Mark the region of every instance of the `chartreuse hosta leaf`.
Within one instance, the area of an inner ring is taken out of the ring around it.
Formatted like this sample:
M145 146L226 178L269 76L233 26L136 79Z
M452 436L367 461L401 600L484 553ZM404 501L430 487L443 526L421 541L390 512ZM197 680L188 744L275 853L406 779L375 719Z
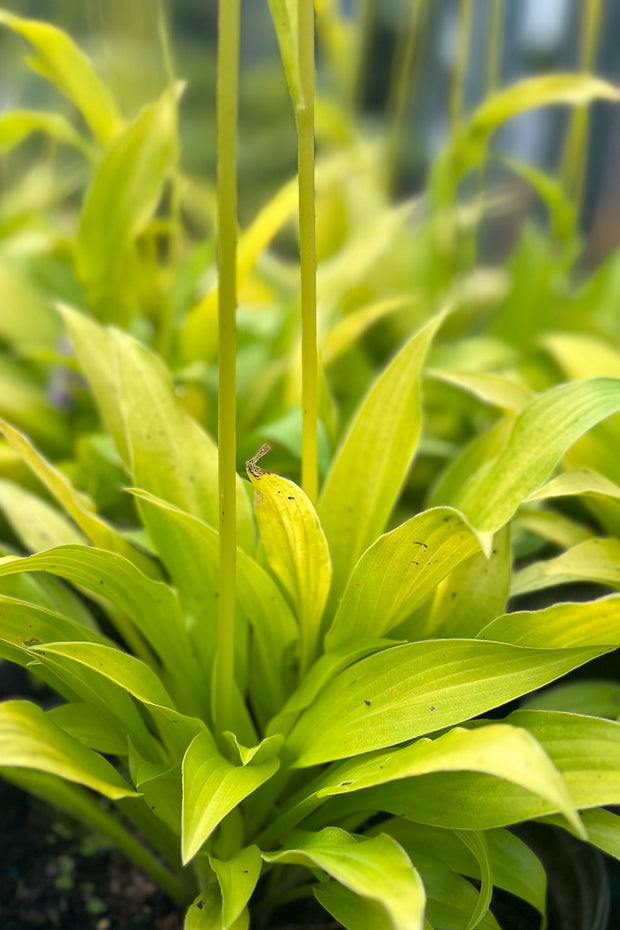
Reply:
M113 646L92 642L52 642L28 645L33 658L37 658L45 668L49 668L62 680L68 681L81 699L93 701L104 704L120 719L126 718L128 733L139 752L147 758L160 760L161 754L159 746L147 729L131 698L135 699L147 707L171 753L177 755L184 750L189 739L206 728L199 718L186 716L178 712L160 679L145 663Z
M506 829L495 829L479 834L484 839L494 885L522 898L543 914L545 910L546 874L541 863L527 845ZM397 818L393 818L372 828L370 832L386 832L398 841L415 863L417 854L429 856L447 865L455 872L477 880L481 878L480 865L477 858L463 841L464 832L438 828ZM558 818L558 824L565 825L563 818ZM588 812L583 813L584 822Z
M244 551L237 548L237 602L253 631L254 647L250 669L250 686L252 703L255 711L261 719L267 719L282 708L292 682L289 666L295 658L294 648L300 635L294 615L278 585L266 571ZM168 524L171 532L183 532L183 555L187 565L187 583L181 585L182 591L198 593L203 589L197 579L207 565L217 565L219 538L217 531L203 521L146 492L131 490L147 506L157 507L164 527ZM208 634L202 626L197 633L204 638ZM192 603L188 595L187 602Z
M1 766L32 769L57 775L69 781L84 785L112 799L137 795L108 761L97 753L87 748L52 722L40 708L28 701L8 701L0 704L0 754Z
M604 644L614 645L620 641L620 593L589 602L562 602L538 611L524 611L505 614L494 620L480 631L477 638L526 646L555 648Z
M383 531L399 493L417 446L421 424L420 389L420 373L428 347L443 318L440 314L411 338L377 379L358 410L334 459L321 494L318 512L329 546L332 563L332 597L335 604L347 581L353 567L362 553Z
M370 838L357 837L333 826L316 833L298 831L291 836L284 849L271 853L262 853L266 862L306 866L311 869L320 868L357 895L378 903L388 917L390 930L422 930L424 923L425 894L422 882L407 856L397 842L385 834Z
M578 438L603 419L620 409L620 380L601 378L561 385L539 395L527 406L515 422L506 445L493 461L486 463L456 495L452 503L461 510L475 527L483 532L494 533L508 521L522 501L543 484L562 456Z
M527 709L561 711L571 713L579 713L591 716L605 717L616 721L620 714L620 683L602 680L585 680L565 683L553 686L535 694L523 702L523 706Z
M480 896L470 883L455 873L441 862L423 854L418 854L412 860L423 881L426 898L426 917L423 930L446 927L464 930L468 926ZM379 904L373 901L361 899L347 888L334 882L323 882L313 887L315 896L326 909L349 930L392 930L393 925ZM478 924L479 930L500 930L499 926L491 913L487 913Z
M60 114L32 110L12 110L0 116L0 151L6 151L16 146L33 133L41 132L58 141L76 148L88 156L92 154L87 142L75 128Z
M245 464L255 492L255 508L256 518L267 563L286 591L295 609L299 622L301 641L301 668L304 673L314 659L321 629L321 622L330 587L331 565L325 537L315 510L305 493L295 483L258 467L256 457ZM266 446L261 452L269 450Z
M206 730L196 736L189 746L184 756L182 768L183 791L182 826L182 859L185 864L192 859L223 818L276 772L280 764L277 754L282 738L272 737L265 740L248 756L245 764L234 765L220 754L213 738Z
M131 314L131 277L128 273L133 242L143 230L153 215L161 198L165 179L176 159L176 98L168 87L159 99L145 107L131 123L116 134L97 169L85 198L80 221L77 245L77 270L84 283L95 314L102 319L126 324Z
M526 730L504 724L498 724L472 729L456 728L433 740L425 738L405 747L352 759L333 767L324 775L318 777L311 787L299 791L300 799L289 803L288 808L266 833L269 839L285 826L295 825L329 797L356 793L381 785L408 780L407 785L432 772L464 771L486 773L500 779L505 779L546 800L555 809L560 809L576 832L583 832L566 785L540 745Z
M124 556L151 576L155 571L153 563L123 538L121 534L101 517L95 513L92 501L74 487L66 476L40 453L24 435L5 421L0 419L0 431L12 447L16 450L36 476L46 487L91 542L98 547L116 552Z
M602 79L585 74L551 74L529 78L491 95L479 106L463 125L459 126L448 146L434 162L430 182L432 193L439 204L449 203L454 196L460 178L468 171L473 169L483 160L488 142L493 133L505 122L526 111L537 107L559 104L574 106L584 105L597 100L617 101L620 97L617 88Z
M235 930L249 930L249 914L247 910L243 910L233 925L223 925L223 905L221 889L217 884L209 884L195 899L185 915L184 930Z
M86 746L99 752L108 755L126 756L128 752L128 742L126 732L116 718L102 707L94 714L90 706L82 702L67 702L47 711L47 717L67 733Z
M559 497L587 494L597 494L620 499L620 487L614 482L592 469L583 467L574 469L564 472L542 486L527 497L526 501L531 502Z
M0 599L0 654L27 668L42 658L33 655L32 650L36 645L64 640L68 642L95 642L105 645L109 642L94 630L55 612L4 595ZM59 675L48 665L37 665L37 674L68 700L95 701L96 706L105 705L129 728L134 727L143 739L146 735L145 726L128 695L107 682L93 681L87 676L76 677L73 673L61 670Z
M427 375L462 388L487 403L500 408L510 413L519 414L527 404L531 397L532 391L522 384L507 377L490 372L464 371L446 368L428 370Z
M24 37L35 48L36 56L30 60L31 67L57 86L78 108L99 143L107 144L122 125L120 114L109 90L96 74L88 60L65 32L48 23L18 17L5 10L0 10L0 23Z
M603 646L566 649L538 649L472 640L433 640L396 646L358 661L334 677L302 715L289 736L287 746L295 766L303 767L350 756L402 742L469 719L543 685L612 648Z
M620 817L609 811L598 809L584 811L582 817L588 833L588 840L610 855L620 860Z
M19 572L49 572L82 587L97 597L105 596L127 616L157 655L187 711L197 711L196 702L201 693L201 672L190 644L177 597L166 584L149 579L131 562L117 554L84 546L63 546L22 559L14 558L0 560L0 577Z
M462 562L481 548L474 533L458 512L441 507L425 511L378 539L362 556L354 569L325 640L325 650L332 650L353 639L383 635L409 616L435 589L438 583Z
M187 412L177 398L169 371L160 359L128 334L103 326L63 304L61 311L81 368L93 391L99 408L135 485L204 520L214 526L218 524L217 479L217 450L214 442ZM246 550L254 549L254 534L249 503L242 481L238 478L238 542ZM147 527L164 558L183 545L181 539L169 540L165 530L157 531L157 523L152 514Z
M326 817L344 817L355 811L383 810L413 821L450 829L486 830L557 813L549 801L526 790L513 782L487 774L462 771L429 774L355 792L330 802L324 813ZM519 711L507 718L509 724L527 729L541 745L561 775L575 808L583 809L620 803L620 723L581 715L540 711Z
M261 873L262 863L261 853L257 846L251 845L241 849L233 856L226 860L209 857L209 862L217 877L221 892L222 900L222 927L226 930L233 927L243 912L253 892Z
M614 587L620 587L620 541L615 538L591 538L579 543L553 559L533 563L514 575L510 591L513 595L541 589L570 582L587 580L604 584Z
M425 624L420 627L421 633L427 636L436 634L443 638L460 638L475 637L486 624L503 612L508 597L511 577L511 560L510 531L507 525L494 536L491 553L488 557L483 553L474 554L454 568L438 587Z

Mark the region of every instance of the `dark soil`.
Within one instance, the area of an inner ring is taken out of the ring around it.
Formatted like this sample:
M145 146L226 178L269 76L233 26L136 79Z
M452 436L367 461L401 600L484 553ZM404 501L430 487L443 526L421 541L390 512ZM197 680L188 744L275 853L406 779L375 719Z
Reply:
M74 927L88 930L183 930L183 916L178 909L150 878L116 851L102 846L101 837L79 832L60 815L3 782L0 787L0 925L3 930L69 930Z

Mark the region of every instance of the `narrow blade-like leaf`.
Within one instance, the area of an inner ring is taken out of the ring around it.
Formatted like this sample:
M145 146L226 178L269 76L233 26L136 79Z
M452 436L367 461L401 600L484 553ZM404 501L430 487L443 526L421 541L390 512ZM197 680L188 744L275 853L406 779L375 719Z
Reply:
M390 513L397 499L417 446L421 426L420 373L428 347L443 319L441 314L412 337L379 377L360 406L337 453L325 483L319 505L319 514L329 546L333 572L333 599L340 594L354 565L364 550L383 532Z

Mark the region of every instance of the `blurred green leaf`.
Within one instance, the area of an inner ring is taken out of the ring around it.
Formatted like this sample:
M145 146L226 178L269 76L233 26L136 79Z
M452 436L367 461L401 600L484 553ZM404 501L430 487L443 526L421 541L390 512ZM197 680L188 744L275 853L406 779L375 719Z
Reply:
M18 17L5 10L0 10L0 23L21 35L34 47L36 54L30 61L31 67L60 89L79 110L100 144L107 144L120 128L122 121L110 91L95 73L90 62L67 34L49 23Z

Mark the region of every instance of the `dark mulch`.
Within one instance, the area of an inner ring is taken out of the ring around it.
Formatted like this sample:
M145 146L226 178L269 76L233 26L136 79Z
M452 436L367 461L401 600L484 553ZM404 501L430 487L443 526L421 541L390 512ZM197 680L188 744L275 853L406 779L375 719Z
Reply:
M184 917L166 895L159 890L154 881L113 849L102 847L102 838L79 832L61 816L2 782L0 790L0 927L4 930L65 930L72 927L91 930L182 930Z

